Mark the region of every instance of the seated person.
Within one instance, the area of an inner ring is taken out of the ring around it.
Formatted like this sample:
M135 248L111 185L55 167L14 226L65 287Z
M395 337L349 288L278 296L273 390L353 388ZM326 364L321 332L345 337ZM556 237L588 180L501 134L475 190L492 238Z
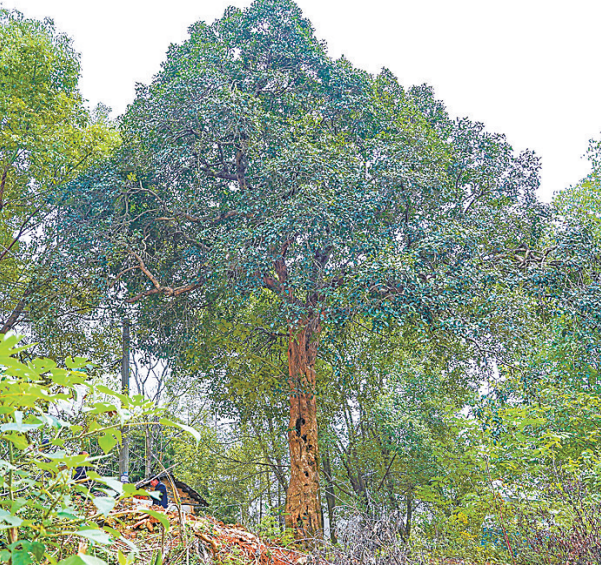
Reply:
M153 498L158 498L157 504L161 506L165 509L168 507L168 500L167 489L164 483L159 480L161 479L153 478L150 483L154 491L159 492L159 496L154 495Z
M86 465L84 464L75 468L74 480L80 482L87 482L88 478L87 474ZM80 451L78 455L84 455L85 457L89 457L89 453L85 451Z

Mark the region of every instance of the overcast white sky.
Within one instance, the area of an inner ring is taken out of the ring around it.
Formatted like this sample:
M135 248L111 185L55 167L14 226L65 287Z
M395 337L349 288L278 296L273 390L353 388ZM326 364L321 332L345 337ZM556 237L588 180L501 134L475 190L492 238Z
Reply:
M372 72L388 66L405 86L428 82L453 116L466 116L484 123L489 130L504 133L516 150L530 148L543 158L541 198L549 202L554 192L578 181L588 173L588 164L582 157L590 138L601 136L601 39L601 0L365 0L296 0L322 39L326 39L332 56L346 55L355 65ZM247 6L249 0L0 0L6 8L16 8L32 17L52 17L60 30L74 38L75 47L82 55L82 93L93 104L104 101L119 115L133 98L135 82L147 83L159 68L169 44L185 40L188 26L197 20L214 21L228 5Z

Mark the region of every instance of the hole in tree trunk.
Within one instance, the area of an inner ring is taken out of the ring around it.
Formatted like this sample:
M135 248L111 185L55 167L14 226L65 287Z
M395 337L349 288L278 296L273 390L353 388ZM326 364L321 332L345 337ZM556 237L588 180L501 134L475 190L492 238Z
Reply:
M305 424L305 419L301 417L296 420L296 431L298 436L302 435L301 434L301 426Z

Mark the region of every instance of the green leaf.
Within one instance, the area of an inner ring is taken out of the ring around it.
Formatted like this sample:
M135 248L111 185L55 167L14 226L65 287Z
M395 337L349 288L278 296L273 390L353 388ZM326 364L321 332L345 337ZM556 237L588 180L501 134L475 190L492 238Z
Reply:
M117 444L119 440L118 438L121 434L116 430L106 430L102 436L98 440L98 444L103 450L105 454L108 454Z
M162 565L163 561L162 554L160 551L155 551L157 552L153 552L153 554L151 558L150 565Z
M107 532L115 538L117 539L121 539L121 541L125 541L125 538L123 538L121 532L109 526L103 526L103 530Z
M100 475L94 471L88 471L88 477L100 483L104 484L114 491L121 495L123 492L123 484L118 479L111 477L104 477Z
M64 508L57 512L57 517L62 518L71 519L69 520L74 520L78 518L78 516L75 510L74 509Z
M93 404L91 409L89 408L83 410L90 414L100 414L108 412L117 412L117 405L102 402L98 402Z
M15 411L14 416L15 422L0 425L0 431L14 431L22 433L36 429L40 427L43 423L29 424L23 424L23 413L20 411Z
M74 533L77 535L85 538L89 540L104 545L112 543L112 537L108 533L103 530L99 529L88 529L84 528Z
M11 560L12 565L30 565L33 561L32 557L27 549L20 549L22 550L17 550L12 553L11 557L12 561Z
M10 503L10 510L13 515L15 514L22 508L28 504L28 500L24 498L19 497Z
M146 490L142 489L136 489L135 485L130 483L127 483L123 484L123 491L124 495L131 496L137 495L144 496L149 496L149 494Z
M197 443L200 441L201 437L199 432L193 428L189 426L176 422L163 418L159 422L164 425L168 426L177 427L191 434L195 438Z
M29 554L31 553L36 560L41 560L44 554L45 548L44 544L37 542L32 542L25 540L20 540L9 545L8 548L12 553L12 564L28 565L34 561ZM9 560L11 557L9 553Z
M96 387L98 391L110 396L120 399L123 405L127 405L129 402L129 397L126 395L112 390L104 385L99 385Z
M77 554L60 561L57 565L106 565L105 561L99 558L93 556L81 554Z
M87 359L82 357L76 357L74 358L68 357L65 359L65 363L68 368L72 370L80 369L86 367L89 363Z
M5 510L0 509L0 520L7 523L9 527L17 527L22 526L23 520L17 516L11 514Z
M144 509L144 512L153 517L157 519L162 524L166 531L168 531L170 527L170 522L166 515L160 512L154 511L155 510Z
M111 512L115 505L116 501L113 497L106 496L104 497L93 497L93 502L99 512L106 516Z
M29 444L27 440L26 436L23 435L17 432L13 432L2 435L2 438L9 441L14 444L17 449L22 450L26 449Z

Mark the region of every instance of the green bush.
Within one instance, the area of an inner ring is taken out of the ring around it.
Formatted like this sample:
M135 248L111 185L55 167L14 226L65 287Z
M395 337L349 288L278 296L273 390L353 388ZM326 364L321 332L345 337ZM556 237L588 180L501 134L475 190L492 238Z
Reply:
M28 347L19 346L19 337L8 334L0 336L0 561L8 561L15 565L27 565L45 560L53 565L100 565L105 562L97 556L76 554L79 540L95 555L106 555L120 533L110 527L98 525L120 498L131 496L136 492L134 485L121 483L115 478L98 475L92 468L102 457L90 457L80 452L93 441L97 441L106 456L120 444L123 430L156 415L155 405L140 396L129 397L89 381L85 372L87 361L80 358L65 360L66 368L60 368L53 360L36 358L26 363L19 358ZM75 468L87 466L87 479L74 480ZM179 425L166 420L160 420L165 425Z

